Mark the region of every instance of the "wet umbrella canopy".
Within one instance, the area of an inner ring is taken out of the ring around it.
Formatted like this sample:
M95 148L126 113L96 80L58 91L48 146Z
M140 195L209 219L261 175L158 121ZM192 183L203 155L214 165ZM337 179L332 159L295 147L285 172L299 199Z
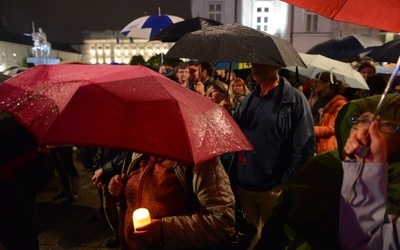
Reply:
M353 88L364 89L368 90L369 88L366 82L362 76L358 71L354 70L350 64L332 59L326 57L321 55L311 55L300 53L300 55L307 66L307 69L301 68L298 69L300 75L306 76L310 78L316 79L317 74L324 71L328 71L335 75L337 79L343 82L346 87ZM296 67L290 66L292 67L287 67L287 69L296 72Z
M318 14L333 20L345 22L394 32L400 32L400 1L396 0L387 0L383 1L371 0L328 0L330 1L322 0L282 0L291 4Z
M284 67L289 66L295 66L306 67L298 53L287 40L238 24L226 24L207 28L184 35L175 45L171 47L166 56L170 58L185 58L196 59L206 61L213 63L222 62L247 62L265 64Z
M181 37L187 33L199 30L205 28L213 26L222 25L220 22L213 20L200 17L196 17L179 22L173 24L163 29L150 40L159 40L163 42L177 42Z
M334 59L346 61L349 61L357 59L358 55L364 52L368 52L383 44L380 40L368 36L362 35L348 35L341 37L335 38L316 45L307 51L307 54L318 54Z
M157 155L180 161L185 164L195 165L213 157L229 152L253 149L229 113L225 109L206 98L185 88L163 76L143 66L109 65L64 65L40 65L23 72L0 85L0 108L10 114L30 130L41 145L52 145L69 144L118 148Z
M366 55L367 56L373 58L375 61L382 62L396 63L400 55L400 39L395 39L380 46L376 48Z
M158 11L159 11L158 15L154 15L144 16L136 19L131 22L122 29L120 33L128 37L137 38L147 39L148 40L152 38L163 29L169 26L174 23L179 22L184 20L177 16L161 14L161 11L159 7Z

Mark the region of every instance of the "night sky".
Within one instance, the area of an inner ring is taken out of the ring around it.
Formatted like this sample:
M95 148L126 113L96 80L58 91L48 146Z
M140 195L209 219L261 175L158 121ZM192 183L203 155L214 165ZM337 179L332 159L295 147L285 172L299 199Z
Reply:
M48 40L61 43L69 43L73 44L82 43L82 30L96 31L111 30L120 30L133 20L144 15L149 15L158 14L158 7L162 8L160 13L178 16L184 19L191 18L190 0L102 0L70 0L66 1L48 0L40 0L36 1L28 0L0 0L0 16L4 18L7 31L18 33L32 33L32 22L34 22L36 30L41 27L46 34Z

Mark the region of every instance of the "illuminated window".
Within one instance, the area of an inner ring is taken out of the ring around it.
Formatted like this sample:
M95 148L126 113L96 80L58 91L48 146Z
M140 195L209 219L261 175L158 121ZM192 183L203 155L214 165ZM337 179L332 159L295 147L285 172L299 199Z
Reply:
M105 53L106 55L110 55L110 51L111 53L110 48L108 45L106 48L105 46Z

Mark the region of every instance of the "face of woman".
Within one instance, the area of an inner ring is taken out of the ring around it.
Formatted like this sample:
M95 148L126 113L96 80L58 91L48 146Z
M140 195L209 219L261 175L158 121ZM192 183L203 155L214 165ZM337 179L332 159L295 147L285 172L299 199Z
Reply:
M367 68L362 68L364 69L360 70L360 74L362 75L365 80L366 80L370 77L374 76L374 69L371 67L365 67Z
M233 88L233 92L237 94L242 94L243 96L244 92L244 86L242 84L238 83L234 83Z
M226 94L215 88L211 85L208 90L207 89L206 95L209 99L215 103L220 104L224 99L225 101Z
M385 133L380 132L387 146L387 151L388 161L391 162L400 159L400 130L397 130L397 132L391 134ZM373 113L369 112L366 112L361 115L360 114L360 118L365 118L369 120L369 121L373 118ZM357 126L368 126L368 123L361 123ZM351 129L350 133L357 133L357 129ZM385 120L386 122L386 119L381 119L381 117L377 115L376 120ZM383 126L381 121L379 126ZM389 121L392 122L394 121Z
M330 83L328 82L324 82L320 80L316 80L314 83L314 90L315 94L322 94L329 91L330 89Z

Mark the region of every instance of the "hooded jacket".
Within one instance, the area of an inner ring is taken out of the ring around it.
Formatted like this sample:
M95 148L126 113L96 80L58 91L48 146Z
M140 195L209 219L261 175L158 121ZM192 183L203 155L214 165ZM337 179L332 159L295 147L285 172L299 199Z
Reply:
M335 122L335 132L338 145L338 149L317 155L304 164L298 174L282 192L277 206L274 208L270 219L263 228L262 237L254 249L284 249L288 247L292 249L314 249L337 250L342 248L339 239L339 205L343 173L341 153L350 132L350 127L347 121L348 115L369 111L373 113L379 101L381 96L374 96L350 101L340 110ZM388 173L387 200L386 214L400 215L400 166L400 162L393 162L389 164ZM386 96L380 115L384 118L389 117L400 120L400 94L392 94Z

